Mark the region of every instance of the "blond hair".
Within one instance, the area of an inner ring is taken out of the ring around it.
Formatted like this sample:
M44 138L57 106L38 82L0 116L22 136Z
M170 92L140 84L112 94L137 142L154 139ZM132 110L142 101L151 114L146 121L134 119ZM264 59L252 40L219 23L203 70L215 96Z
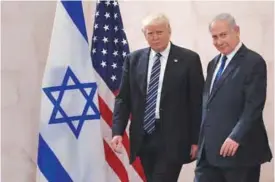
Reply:
M162 24L162 23L166 24L168 28L170 28L170 24L169 20L166 15L162 13L157 13L159 14L151 14L145 17L142 22L142 29L143 33L145 29L147 27L145 26L151 25Z

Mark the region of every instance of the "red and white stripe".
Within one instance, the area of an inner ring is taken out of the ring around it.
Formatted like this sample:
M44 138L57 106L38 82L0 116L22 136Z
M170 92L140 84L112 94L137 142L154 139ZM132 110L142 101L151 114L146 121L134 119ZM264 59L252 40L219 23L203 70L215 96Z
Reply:
M129 163L129 153L130 151L128 126L125 133L123 137L123 150L121 154L118 154L113 151L110 144L112 137L112 129L111 131L112 123L112 118L113 110L115 99L115 94L111 92L111 91L107 86L102 78L95 71L98 87L99 103L99 107L101 114L101 119L103 139L104 145L105 155L106 161L108 165L107 180L109 182L119 181L124 182L137 182L146 181L141 164L138 157L135 162L131 165Z

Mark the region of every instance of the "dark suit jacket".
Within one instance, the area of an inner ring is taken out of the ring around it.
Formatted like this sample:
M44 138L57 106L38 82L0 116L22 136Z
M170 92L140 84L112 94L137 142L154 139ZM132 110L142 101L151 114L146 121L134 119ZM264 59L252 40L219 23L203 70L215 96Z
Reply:
M204 147L207 159L212 165L219 166L250 166L260 164L271 160L272 156L268 143L267 135L263 121L263 116L262 114L266 97L266 87L267 81L266 64L262 57L256 53L242 45L229 64L223 73L215 88L209 93L211 82L215 68L220 56L215 57L209 64L207 70L207 76L203 98L203 119L201 127L198 158L200 159L203 147ZM219 155L220 149L223 143L227 137L229 137L240 144L240 145L235 156L231 157L223 157Z
M160 129L163 140L165 153L168 159L174 161L179 161L183 163L191 162L190 157L190 148L191 144L197 144L200 125L201 121L202 101L202 96L204 81L200 59L198 54L190 50L176 46L171 43L171 47L164 75L160 104ZM112 130L114 135L123 135L126 126L128 122L129 115L131 114L132 118L129 131L130 139L130 163L132 163L137 155L141 147L144 133L143 126L147 85L147 72L150 48L146 48L134 52L128 55L125 60L122 80L119 93L115 101Z

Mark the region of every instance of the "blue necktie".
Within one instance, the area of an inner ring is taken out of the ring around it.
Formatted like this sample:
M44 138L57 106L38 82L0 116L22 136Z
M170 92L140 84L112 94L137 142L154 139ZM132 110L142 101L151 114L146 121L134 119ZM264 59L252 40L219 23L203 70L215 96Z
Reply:
M220 78L222 75L225 65L227 59L228 58L224 55L221 60L221 64L217 73L215 77L215 79L213 83L212 88L213 89L217 83L217 82Z
M160 60L161 54L157 52L156 57L157 57L155 61L154 62L151 72L149 84L147 92L145 109L144 122L144 129L147 134L151 134L155 129L155 118L157 95L159 83L159 79L161 66Z

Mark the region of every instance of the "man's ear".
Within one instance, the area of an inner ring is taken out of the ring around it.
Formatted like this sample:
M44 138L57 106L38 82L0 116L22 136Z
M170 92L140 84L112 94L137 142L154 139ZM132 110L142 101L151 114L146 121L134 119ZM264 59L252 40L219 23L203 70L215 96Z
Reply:
M144 35L146 34L143 32L145 32L143 27L141 30Z
M234 28L234 30L239 36L240 34L240 28L237 24Z
M141 30L145 38L146 38L146 30L147 29L143 28Z
M168 27L168 31L171 36L171 28L169 23Z

